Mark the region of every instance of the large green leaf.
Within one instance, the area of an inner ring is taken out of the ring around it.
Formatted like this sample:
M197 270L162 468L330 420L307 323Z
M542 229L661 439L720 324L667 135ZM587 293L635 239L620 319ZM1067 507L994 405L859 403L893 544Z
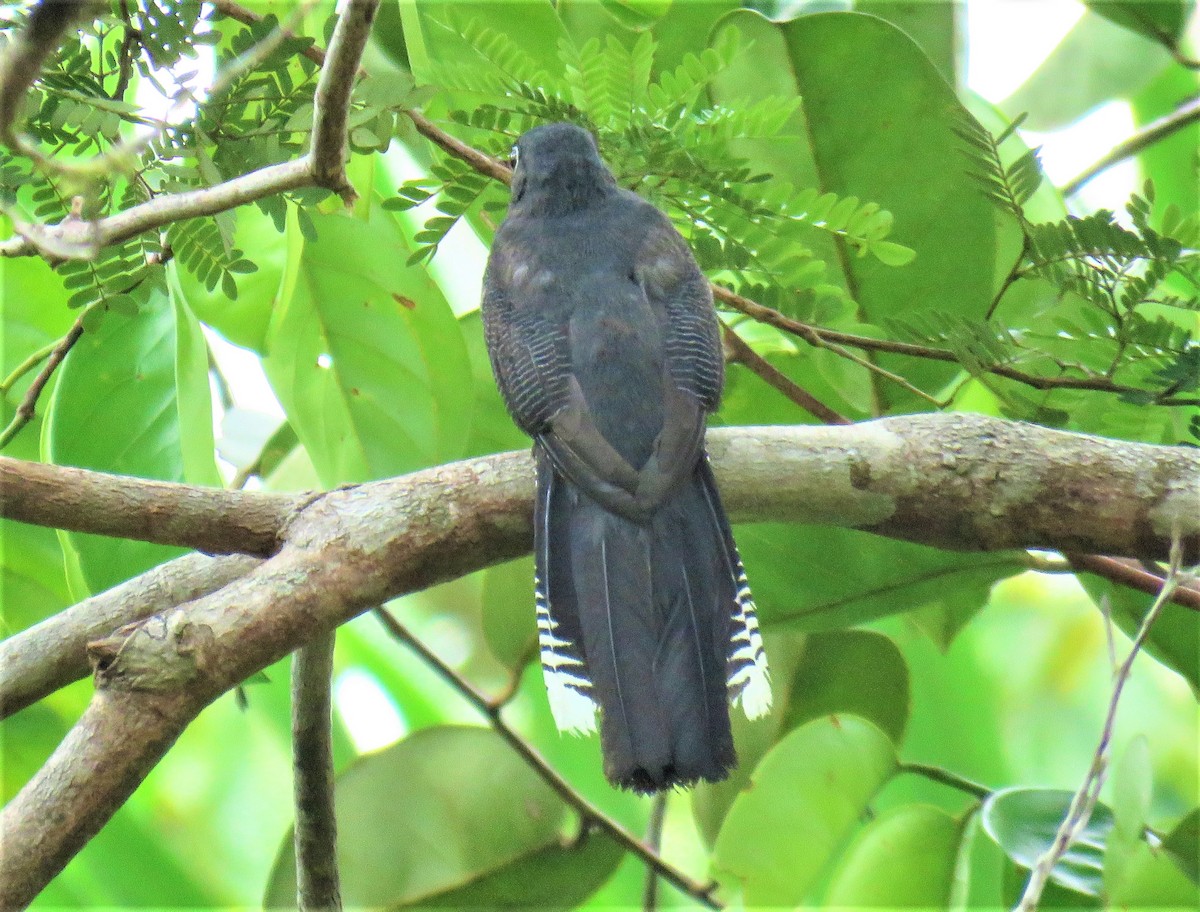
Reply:
M1014 863L1030 870L1053 843L1058 829L1067 814L1074 794L1066 791L1031 788L1010 788L993 793L984 802L982 816L983 829L1006 853ZM1106 841L1113 828L1113 813L1106 805L1097 803L1086 826L1051 871L1050 881L1084 896L1100 896L1103 889L1103 854Z
M481 65L483 58L461 33L464 25L499 33L518 48L524 60L548 73L555 73L560 66L557 54L558 42L566 34L550 0L519 0L497 3L492 0L418 0L418 2L402 2L400 6L408 52L414 78L419 83L442 84L451 72L447 65L469 69Z
M0 593L4 593L0 613L0 629L8 633L31 625L69 603L70 597L63 571L62 551L57 536L51 529L0 519ZM77 315L62 306L61 283L41 259L0 259L0 376L5 378L31 354L52 344L69 329ZM49 387L43 390L33 419L3 448L5 456L38 460L43 416L49 405L55 380L52 376ZM17 381L0 402L0 427L7 427L42 365L38 365Z
M1196 151L1200 146L1200 122L1194 122L1145 146L1138 155L1143 174L1154 179L1156 206L1176 205L1183 213L1200 211L1200 185L1196 173ZM1166 67L1156 79L1130 99L1136 127L1140 129L1162 117L1173 113L1183 99L1200 94L1200 72L1180 67Z
M960 37L960 31L965 31L965 7L954 3L905 0L855 0L854 11L878 16L887 20L905 32L926 54L949 85L958 86L961 63L959 58L966 44Z
M47 459L55 463L156 479L215 485L220 482L215 464L207 353L198 324L172 282L171 294L155 290L142 310L133 318L114 312L105 313L94 329L84 333L61 368L48 422L45 446ZM176 549L129 540L64 532L64 536L77 556L83 583L90 592L104 590L181 552Z
M784 731L790 730L810 720L833 714L853 714L871 721L889 736L894 744L901 745L909 713L910 694L908 669L903 657L894 642L885 635L869 631L846 630L812 634L807 638L802 659L791 681L784 716Z
M1200 807L1193 809L1172 831L1163 842L1163 848L1187 877L1196 885L1200 887Z
M1192 0L1083 0L1089 9L1099 15L1125 28L1152 39L1169 48L1177 47L1194 6Z
M1055 130L1068 125L1110 99L1130 96L1148 84L1170 61L1170 53L1154 42L1089 11L1085 13L1050 55L1043 61L1026 82L1000 105L1011 119L1023 113L1028 115L1025 125L1028 129L1043 131Z
M739 795L724 822L715 847L714 866L740 885L747 907L759 905L794 906L802 902L845 841L852 834L874 795L895 771L896 757L891 741L875 726L852 715L817 719L791 733L770 750L752 774L753 787Z
M724 782L700 784L693 792L693 812L703 840L713 845L726 815L739 793L749 786L753 769L771 747L792 730L816 718L833 715L857 715L875 724L897 744L901 743L909 712L909 673L903 657L891 638L871 631L847 630L804 635L772 627L765 631L765 645L771 666L773 701L771 714L752 722L735 710L731 715L739 763Z
M968 314L982 314L990 297L995 240L992 211L966 173L954 127L963 110L952 89L919 47L899 29L877 17L853 13L822 13L775 24L748 10L727 15L717 29L735 28L754 44L754 51L715 84L718 99L730 103L765 92L800 97L803 110L779 138L737 147L751 155L751 162L798 184L878 203L895 216L895 239L916 251L916 260L902 268L889 267L873 257L857 257L843 248L830 258L822 246L813 245L814 253L840 267L842 282L859 307L860 320L870 324L936 303L941 309ZM937 388L956 372L952 365L904 362L904 373L918 384Z
M441 292L421 268L404 266L409 249L391 217L375 208L368 222L340 215L314 215L318 239L306 243L294 285L286 301L274 312L263 365L288 418L326 485L399 474L459 457L469 434L474 388L462 333Z
M288 261L288 241L286 235L276 230L271 219L254 206L242 206L229 216L236 216L232 245L249 252L258 268L255 272L237 275L237 298L231 300L219 285L210 291L200 279L182 269L177 275L183 292L198 318L212 327L233 343L262 353L273 307L277 304Z
M760 611L760 619L765 625L784 623L799 630L824 630L849 626L918 607L941 604L959 612L971 612L983 605L993 584L1024 569L1018 555L953 553L845 529L796 525L758 524L738 527L736 534ZM851 572L817 572L817 568L827 567L831 555L843 555Z
M575 825L566 805L494 731L476 727L442 726L419 731L388 749L362 758L337 777L336 806L339 824L338 852L344 901L348 907L468 904L482 908L507 907L522 894L535 906L567 909L582 901L615 866L622 853L602 836L572 842L565 834ZM294 852L290 833L284 842L267 888L264 904L270 908L295 905Z
M945 908L949 906L963 834L963 822L934 807L914 804L893 808L869 823L856 837L837 864L824 902L827 906L851 908L917 907Z

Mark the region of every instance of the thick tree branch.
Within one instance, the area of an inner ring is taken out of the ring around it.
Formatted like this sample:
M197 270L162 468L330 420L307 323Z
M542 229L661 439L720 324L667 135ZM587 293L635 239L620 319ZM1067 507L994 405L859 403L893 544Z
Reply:
M280 534L290 517L304 502L304 496L242 491L158 482L0 456L0 512L5 518L57 528L186 547L212 554L246 553L265 557L277 550Z
M255 568L261 560L241 554L214 558L201 554L189 554L157 567L114 588L90 598L0 642L0 720L88 674L87 644L119 628L219 589Z
M1200 452L1192 448L1131 443L962 413L898 416L841 427L778 427L713 429L709 434L710 448L728 507L738 521L797 521L837 525L955 550L1048 549L1162 560L1168 553L1170 522L1182 515L1187 560L1200 550ZM270 554L290 517L315 510L297 496L205 488L142 480L0 457L1 516L42 525L195 547L213 553ZM528 511L533 475L529 457L514 452L357 487L385 504L433 476L443 479L447 496L454 496L458 485L475 482L475 467L485 464L500 489L520 478L530 485L501 507L506 512ZM387 532L383 525L363 543L374 546ZM334 494L310 496L327 502Z
M527 454L512 453L442 466L401 478L332 491L312 501L287 524L282 550L247 574L209 595L91 645L91 658L97 670L97 695L63 745L0 815L7 847L0 859L0 908L28 903L123 803L196 714L214 698L305 643L383 601L529 551L533 470ZM962 413L884 419L851 427L733 428L712 433L711 447L722 488L737 518L827 521L960 548L1052 547L1115 551L1154 557L1167 553L1172 527L1182 530L1191 556L1200 551L1200 453L1190 449L1127 444Z

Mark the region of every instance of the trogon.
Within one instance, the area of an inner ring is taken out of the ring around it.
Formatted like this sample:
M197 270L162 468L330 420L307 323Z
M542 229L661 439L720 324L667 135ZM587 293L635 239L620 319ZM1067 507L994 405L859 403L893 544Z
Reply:
M482 312L489 355L500 391L515 422L533 438L537 469L535 511L535 606L540 653L551 710L560 731L594 732L598 708L605 773L614 785L644 793L722 779L736 762L729 715L731 701L755 719L771 707L768 669L750 590L705 450L706 417L718 404L725 378L719 328L708 284L685 242L664 214L631 191L618 187L589 132L566 122L532 128L515 143L511 203L494 242L485 273Z

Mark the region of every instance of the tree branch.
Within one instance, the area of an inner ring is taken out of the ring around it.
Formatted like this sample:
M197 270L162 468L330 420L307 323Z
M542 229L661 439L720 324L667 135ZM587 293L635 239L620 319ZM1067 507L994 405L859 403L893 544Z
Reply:
M81 315L62 339L51 349L46 362L29 387L17 408L13 418L0 434L0 449L4 448L16 435L36 415L36 407L39 397L55 371L84 332L84 319Z
M314 124L311 150L309 154L312 174L317 183L340 194L347 205L352 205L355 195L346 175L345 166L348 155L347 128L351 92L358 74L358 68L380 0L356 0L347 5L338 17L326 58L335 63L323 67L314 98Z
M1115 146L1105 155L1067 183L1060 191L1064 197L1072 196L1094 177L1116 164L1139 153L1148 147L1193 123L1200 121L1200 95L1186 102L1174 111L1148 124L1128 138Z
M40 73L44 63L57 49L65 32L88 12L100 6L95 0L42 0L31 12L26 26L6 48L0 60L0 141L13 146L15 122L27 91Z
M709 432L710 450L730 513L739 521L790 521L832 524L955 550L1031 548L1161 559L1168 553L1170 522L1182 515L1187 555L1200 553L1200 521L1194 508L1200 500L1200 452L1193 448L1130 443L964 413L932 413L893 417L841 427L716 428ZM214 553L271 554L292 517L311 513L339 492L311 496L312 506L293 495L235 491L142 480L0 457L0 481L5 493L0 516L41 525L195 547ZM449 498L483 472L509 501L491 504L506 514L528 512L532 490L532 463L527 454L508 453L355 487L389 509L402 504L410 488L436 478ZM382 524L362 545L376 548L388 532ZM529 543L506 541L498 545L506 552Z
M805 389L782 373L756 352L730 327L722 323L723 337L730 361L741 364L818 420L826 424L846 425L852 422L824 404Z
M265 557L277 549L280 535L291 515L304 504L304 497L279 493L247 492L146 480L0 456L0 514L9 519L62 529L186 547L212 554L246 553Z
M1088 572L1153 596L1158 596L1165 584L1165 578L1143 568L1135 561L1091 554L1068 553L1067 557L1072 567L1078 572ZM1186 584L1187 574L1181 574L1171 601L1200 612L1200 587Z
M26 905L123 803L199 711L216 697L305 643L381 602L528 552L531 538L532 465L527 453L512 453L432 468L406 477L340 489L318 497L287 521L282 548L272 557L222 589L90 645L98 689L91 704L51 759L0 814L6 845L21 847L0 856L0 907ZM713 431L710 441L719 480L734 515L740 518L824 520L959 548L1080 545L1080 550L1113 550L1153 557L1166 552L1172 527L1181 528L1190 553L1200 552L1200 518L1194 508L1200 492L1200 454L1196 450L1123 443L964 414L943 414L884 419L851 427L735 428Z
M43 621L0 642L0 719L6 718L88 673L87 645L118 628L215 591L249 572L262 561L252 557L237 555L214 558L201 554L189 554L161 565L107 591L87 599Z
M331 684L335 635L331 632L314 639L294 653L292 668L292 702L294 801L296 815L294 835L298 909L302 912L340 912L342 905L337 854L337 824L334 803L334 770L332 748Z
M162 196L95 221L68 218L52 226L24 226L17 236L0 242L0 257L41 255L50 259L89 258L98 249L187 218L217 214L277 193L309 186L324 186L344 195L348 188L343 165L348 98L379 0L354 0L339 17L334 36L342 35L327 57L316 91L314 129L311 151L300 159L267 166L210 187Z

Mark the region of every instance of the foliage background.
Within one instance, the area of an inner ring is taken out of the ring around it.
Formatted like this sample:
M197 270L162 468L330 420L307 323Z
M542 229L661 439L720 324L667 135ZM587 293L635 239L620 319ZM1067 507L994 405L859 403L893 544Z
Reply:
M1000 288L1021 242L1014 220L982 196L944 106L955 95L994 134L1021 111L1030 115L1004 151L1009 165L1038 140L1115 101L1141 126L1197 92L1196 73L1113 9L1150 11L1173 29L1191 14L1190 3L1126 3L1088 10L1008 99L974 94L958 44L972 53L989 41L951 4L860 1L852 6L885 21L813 16L778 26L732 2L384 3L355 105L351 175L360 197L350 213L321 193L299 193L171 229L172 265L145 265L163 238L136 239L92 268L3 260L3 373L63 334L85 307L90 329L57 374L37 419L5 448L6 454L158 478L298 490L392 475L457 458L527 445L504 414L487 368L476 308L482 256L507 194L432 152L399 111L419 103L473 143L503 153L521 119L501 108L565 112L525 88L558 85L598 128L623 174L655 176L641 188L678 213L706 198L713 228L692 238L709 274L799 318L851 332L957 343L960 365L883 357L879 362L951 408L1032 419L1128 440L1189 441L1192 410L1154 404L1167 385L1196 389L1179 333L1196 332L1196 310L1150 302L1147 320L1169 319L1176 353L1129 367L1144 400L1093 392L1038 393L987 377L971 330ZM1030 574L1021 554L957 555L828 528L757 526L738 530L766 628L780 709L767 721L739 732L744 765L733 784L669 796L663 855L703 881L710 871L754 903L997 905L1011 901L1021 879L1004 850L978 826L977 797L917 773L894 773L895 755L987 786L1075 789L1088 766L1111 688L1101 595L1125 627L1148 602L1094 579ZM338 632L335 731L347 900L467 903L515 889L561 907L640 906L646 873L598 836L574 846L570 816L442 680L365 616ZM289 893L284 865L291 814L287 669L281 665L206 711L115 819L38 899L39 906L246 905ZM538 671L524 666L533 630L527 559L409 597L392 606L420 638L478 686L496 693L520 676L509 718L583 794L636 833L646 831L649 803L608 789L599 772L598 741L559 738L547 717ZM315 69L287 42L155 147L148 182L44 186L18 158L0 162L6 201L47 221L62 217L75 191L99 208L231 176L301 149ZM1105 793L1121 831L1171 831L1200 800L1195 691L1200 675L1197 617L1175 608L1136 667L1115 733L1116 772ZM12 632L172 556L167 548L4 524L2 561L5 629ZM927 400L843 358L745 320L737 328L778 369L853 418L929 409ZM101 105L86 76L96 39L62 55L31 129L64 156L91 156L134 128L135 106ZM135 84L239 54L263 35L194 4L143 0L130 6L157 42L131 77ZM1129 906L1189 905L1197 888L1178 861L1112 837L1108 856L1082 860L1083 888ZM82 681L2 723L5 800L31 776L80 712L92 689ZM735 155L791 184L857 198L837 216L801 212L758 218L704 196L705 186L739 185ZM1006 325L1036 335L1051 314L1095 341L1110 325L1053 277L1030 275L1001 300ZM1127 167L1155 180L1155 213L1197 211L1195 125L1139 153ZM718 422L747 425L812 419L737 365ZM624 97L657 79L670 103L695 88L689 110L742 112L661 129L671 105L632 133ZM1065 202L1046 181L1022 210L1032 223L1124 204L1098 188ZM753 45L707 73L688 73L685 54L701 55L720 16ZM852 4L800 3L765 10L790 19ZM301 32L322 38L328 6L307 12ZM745 253L768 251L763 232L782 237L778 259L763 264ZM104 50L122 39L116 12L96 36ZM771 745L752 792L733 797ZM6 422L24 390L20 382L3 399ZM1046 902L1101 903L1077 891ZM1040 817L1021 809L1016 829L1027 831ZM868 200L893 214L888 230ZM811 776L824 763L838 783ZM922 322L933 307L951 322ZM663 905L685 903L664 887Z

